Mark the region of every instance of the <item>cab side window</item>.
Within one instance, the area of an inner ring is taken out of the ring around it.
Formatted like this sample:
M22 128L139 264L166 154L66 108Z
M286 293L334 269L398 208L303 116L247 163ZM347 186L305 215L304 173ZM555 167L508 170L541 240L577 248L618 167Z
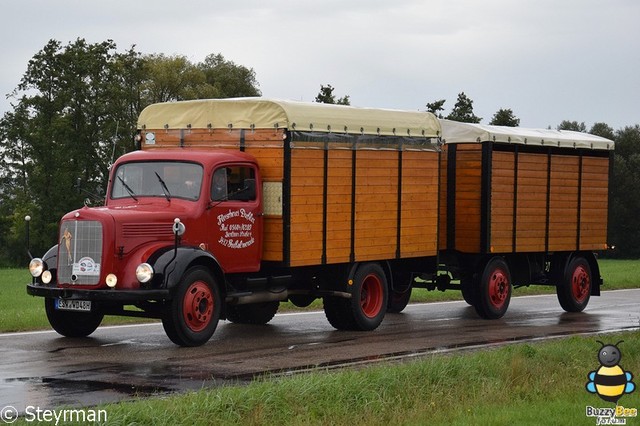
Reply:
M242 201L251 201L256 199L255 171L253 168L245 166L229 166L216 169L213 175L211 189L211 195L212 201L225 201L229 200Z

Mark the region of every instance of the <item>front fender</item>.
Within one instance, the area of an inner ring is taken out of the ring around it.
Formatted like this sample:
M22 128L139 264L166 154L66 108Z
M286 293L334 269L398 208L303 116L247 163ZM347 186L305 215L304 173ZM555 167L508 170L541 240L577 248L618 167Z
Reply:
M217 259L210 253L196 247L184 246L180 246L177 250L173 247L169 247L159 250L150 257L148 262L153 268L155 273L152 282L153 288L174 288L179 282L181 278L188 269L195 265L199 265L204 266L211 270L212 275L220 280L223 278L224 274Z

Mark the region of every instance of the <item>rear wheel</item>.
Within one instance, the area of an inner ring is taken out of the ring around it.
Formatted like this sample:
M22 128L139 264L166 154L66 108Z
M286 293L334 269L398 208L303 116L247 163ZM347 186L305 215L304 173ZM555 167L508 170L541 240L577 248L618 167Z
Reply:
M60 334L67 337L86 337L93 333L101 323L104 316L99 309L95 307L96 302L91 302L94 306L91 312L83 312L65 311L57 310L55 306L55 299L49 298L45 298L45 309L48 320L53 329Z
M481 276L474 306L479 316L488 319L494 319L501 318L506 312L510 302L512 286L510 273L506 262L500 257L493 257L486 265Z
M221 307L220 295L218 286L211 274L204 267L195 267L186 272L177 287L173 298L170 302L169 308L162 320L166 335L176 344L182 346L199 346L207 342L213 334L218 324Z
M234 323L247 324L267 324L275 315L279 307L279 301L272 301L270 302L257 303L240 305L228 305L226 312L227 320L228 320Z
M399 313L403 311L407 306L411 296L413 286L409 285L403 288L395 290L391 290L388 297L387 312L395 313Z
M353 280L351 291L352 297L348 299L329 297L324 297L324 308L327 319L335 328L345 330L355 330L368 331L377 328L383 320L386 311L388 295L388 289L386 277L383 270L378 264L372 263L359 265Z
M581 256L575 256L566 266L562 278L556 288L558 299L562 308L568 312L580 312L584 310L588 303L590 298L592 283L591 269L587 260Z

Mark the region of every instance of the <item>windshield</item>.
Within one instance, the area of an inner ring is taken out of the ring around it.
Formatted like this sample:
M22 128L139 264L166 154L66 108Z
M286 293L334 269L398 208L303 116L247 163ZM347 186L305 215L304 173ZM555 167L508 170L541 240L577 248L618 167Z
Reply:
M129 198L138 199L138 197L162 197L169 200L174 197L191 200L195 200L199 198L202 180L203 170L202 166L194 163L180 162L134 162L120 165L116 171L114 177L111 195L112 199Z

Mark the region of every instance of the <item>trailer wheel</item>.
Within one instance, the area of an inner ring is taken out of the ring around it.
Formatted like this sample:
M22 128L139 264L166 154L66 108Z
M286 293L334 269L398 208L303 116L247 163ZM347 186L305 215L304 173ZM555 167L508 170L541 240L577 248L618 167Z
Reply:
M209 272L204 267L194 267L187 271L177 286L174 297L169 303L169 308L162 320L164 330L171 341L180 346L199 346L207 342L213 334L217 326L221 309L221 303L218 285Z
M494 257L486 264L480 280L477 296L474 306L477 313L482 317L488 319L496 319L500 318L506 313L511 297L511 278L508 266L502 258L498 257Z
M327 319L336 329L367 331L373 330L379 326L383 319L386 311L388 295L388 287L386 277L383 270L378 264L372 263L360 265L354 275L351 292L353 296L349 299L330 297L324 297L324 308Z
M228 320L234 323L245 324L257 324L262 325L266 324L273 319L279 308L279 301L269 301L271 302L256 303L240 305L228 305L226 311L226 316Z
M104 316L98 309L93 309L89 312L60 311L55 308L55 299L51 298L45 298L45 310L49 323L56 332L66 337L86 337L93 333L101 323ZM93 303L95 306L95 300Z
M578 256L572 259L567 265L562 278L556 288L558 299L562 308L568 312L579 312L583 311L589 302L592 283L591 269L587 260L584 257Z

